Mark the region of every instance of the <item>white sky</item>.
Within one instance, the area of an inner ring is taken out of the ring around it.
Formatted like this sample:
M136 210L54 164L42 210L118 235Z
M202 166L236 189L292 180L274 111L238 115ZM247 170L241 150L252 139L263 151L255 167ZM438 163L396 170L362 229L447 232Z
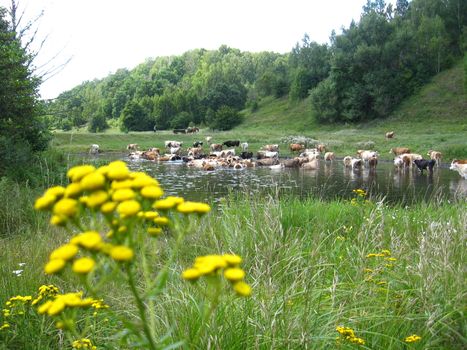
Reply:
M32 19L43 9L44 14L39 23L39 38L49 37L41 52L38 65L60 53L53 62L56 67L72 56L71 62L59 73L42 84L40 92L43 98L54 98L60 93L70 89L84 81L104 77L120 68L132 68L150 57L178 55L195 48L216 49L223 44L244 51L257 52L261 51L288 52L308 33L311 40L321 43L327 42L333 28L339 33L342 26L348 27L352 19L358 20L366 0L175 0L19 0L20 7L26 9L26 17ZM0 0L0 6L9 7L11 0Z

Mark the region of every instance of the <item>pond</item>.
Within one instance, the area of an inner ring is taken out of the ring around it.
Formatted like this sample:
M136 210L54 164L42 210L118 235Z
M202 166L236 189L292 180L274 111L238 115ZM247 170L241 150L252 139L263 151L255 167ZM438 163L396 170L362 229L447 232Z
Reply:
M289 168L278 170L272 170L267 167L250 168L241 170L223 169L208 172L203 170L188 167L180 161L159 163L143 160L131 161L123 155L106 155L102 154L94 158L110 160L121 159L127 162L133 171L143 171L158 179L167 194L172 195L180 195L187 199L212 203L218 202L228 195L245 194L255 195L268 193L280 196L296 196L303 198L314 196L325 200L339 198L349 199L353 197L352 190L360 188L364 189L374 198L378 200L384 198L385 203L396 203L409 204L422 201L442 200L446 201L463 200L467 199L467 180L462 179L457 172L449 170L447 165L435 169L431 176L425 171L421 174L415 169L402 171L396 169L391 162L380 161L375 171L364 168L360 170L345 169L341 160L330 163L321 160L319 170L309 170Z

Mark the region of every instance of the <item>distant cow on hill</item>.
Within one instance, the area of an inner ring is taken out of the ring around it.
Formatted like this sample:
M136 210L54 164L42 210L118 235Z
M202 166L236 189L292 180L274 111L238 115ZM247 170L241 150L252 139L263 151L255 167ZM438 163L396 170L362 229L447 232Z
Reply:
M240 141L236 140L234 141L227 141L223 142L223 146L224 145L227 147L239 147L240 145Z

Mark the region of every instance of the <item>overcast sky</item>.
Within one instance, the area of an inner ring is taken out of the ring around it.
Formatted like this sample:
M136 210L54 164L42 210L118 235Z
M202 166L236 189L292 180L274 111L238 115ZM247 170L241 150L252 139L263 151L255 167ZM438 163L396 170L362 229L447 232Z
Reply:
M333 28L339 33L342 26L347 27L352 19L358 20L365 0L174 0L19 0L20 6L26 10L26 18L33 18L44 9L44 14L39 23L39 38L49 36L39 58L38 65L60 54L53 62L56 67L68 58L73 57L63 70L42 84L40 92L43 98L54 98L60 93L70 89L84 81L104 77L120 68L133 68L147 58L180 54L196 48L217 49L222 44L249 52L270 51L281 53L289 52L306 32L314 42L327 43ZM0 6L10 7L11 0L0 0Z

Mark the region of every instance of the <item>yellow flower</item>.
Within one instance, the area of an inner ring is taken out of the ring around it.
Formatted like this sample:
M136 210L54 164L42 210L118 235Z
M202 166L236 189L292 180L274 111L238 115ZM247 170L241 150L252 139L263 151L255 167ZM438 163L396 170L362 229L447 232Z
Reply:
M169 224L169 219L166 217L157 217L152 221L156 224L160 226L165 226Z
M72 259L78 252L78 248L76 245L72 244L65 244L54 250L50 255L50 260L59 259L61 259L66 261Z
M71 243L74 244L79 245L86 249L93 250L99 250L100 247L102 243L102 238L98 232L94 231L88 231L81 233L71 239Z
M10 324L6 322L4 322L3 325L0 326L0 331L4 329L10 328Z
M64 197L73 198L73 197L77 197L82 191L81 185L78 183L72 183L68 185L65 190Z
M415 334L414 334L410 336L409 336L404 339L405 342L410 343L417 342L421 340L422 338L419 336Z
M235 254L225 254L224 253L223 258L229 266L236 266L241 264L242 260L243 259L239 256Z
M86 338L84 338L77 340L73 341L72 346L72 348L77 349L86 349L95 350L97 346L93 346L91 341L90 340Z
M184 214L196 213L199 214L204 214L210 211L211 209L209 205L204 203L187 201L187 202L182 203L177 206L177 211Z
M141 195L145 198L153 199L157 199L163 196L164 192L163 191L160 187L156 186L146 186L141 189Z
M47 274L54 274L62 270L65 266L65 260L61 259L54 259L52 260L51 260L46 264L44 268L44 272Z
M119 189L115 191L112 195L112 200L116 202L120 202L128 200L134 199L136 195L134 191L132 189L126 188L122 188L124 189Z
M56 203L53 208L53 214L68 217L74 216L78 210L77 205L78 207L78 203L76 200L69 198L63 198Z
M43 314L46 313L52 304L53 303L50 299L43 304L39 306L37 310L39 314Z
M67 175L71 180L73 182L78 182L85 176L95 171L97 169L93 166L89 165L84 165L80 166L76 166L68 170Z
M128 179L121 181L113 181L111 184L111 189L115 190L128 188L126 189L128 189L132 187L133 185L133 180Z
M64 226L66 224L67 218L62 216L57 215L53 215L50 220L50 224L56 226Z
M239 268L229 268L224 271L224 277L228 280L232 282L242 281L245 276L245 273L243 269Z
M241 296L250 296L252 292L252 290L250 286L246 283L242 281L239 281L233 285L233 288L236 293Z
M152 236L156 236L160 234L161 234L162 230L161 228L155 227L149 227L147 230L148 233Z
M76 273L81 274L85 274L89 273L93 269L95 265L95 261L91 258L87 257L82 257L84 258L77 259L73 264L72 270Z
M56 200L56 196L49 194L45 194L44 196L37 198L35 202L34 207L37 210L49 210L54 204Z
M152 220L158 217L159 215L159 213L154 211L147 211L142 213L145 219Z
M117 207L117 211L120 215L121 216L125 217L132 216L136 215L141 209L141 206L139 202L134 200L128 200L120 203Z
M48 307L47 312L47 313L49 316L53 316L57 315L65 309L65 305L66 306L64 301L60 299L57 299L52 302L52 304Z
M121 246L116 246L111 249L110 252L110 256L115 260L120 262L124 262L131 261L133 258L134 254L132 249L126 246L120 245Z
M201 274L198 269L192 268L186 269L188 270L183 271L182 276L183 279L191 281L197 280L201 275Z
M94 208L101 205L107 201L108 197L108 196L107 192L100 190L101 191L96 191L90 194L87 199L86 202L87 206L91 208Z
M109 179L114 180L124 180L129 177L130 172L125 163L123 162L117 161L109 164L109 167L106 175Z
M382 250L381 253L387 256L390 256L391 254L390 250L384 249L386 250Z
M101 174L97 172L93 172L93 173L88 174L81 179L80 184L82 189L86 191L92 191L104 187L106 179L105 179L104 175Z
M161 210L166 210L171 209L180 204L184 202L184 199L180 197L170 196L169 196L164 199L159 200L154 203L153 208Z
M203 275L207 275L212 273L219 269L226 268L227 264L221 255L208 255L206 256L202 256L195 258L195 262L193 267L199 270L199 272Z
M103 214L108 214L112 213L115 209L118 203L114 202L107 202L102 205L100 209Z
M142 188L148 186L159 186L159 182L155 179L146 174L146 173L137 172L135 173L131 173L129 177L133 178L132 185L132 187L137 188Z

